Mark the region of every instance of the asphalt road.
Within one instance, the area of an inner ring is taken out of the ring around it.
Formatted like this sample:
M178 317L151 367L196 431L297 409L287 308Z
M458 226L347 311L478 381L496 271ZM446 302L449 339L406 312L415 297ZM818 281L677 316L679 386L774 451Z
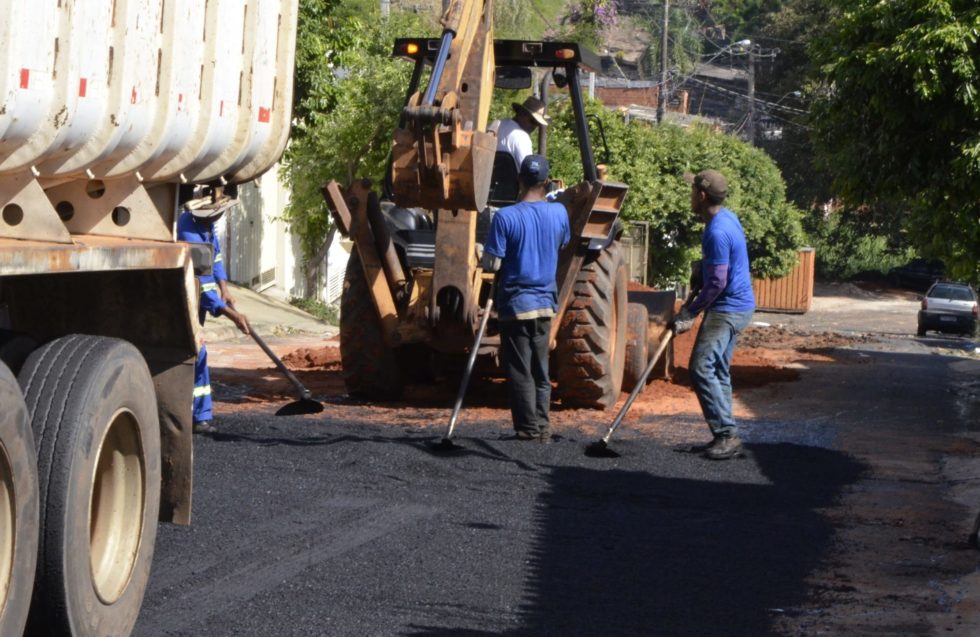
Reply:
M832 362L807 364L800 381L755 388L737 396L754 415L740 422L748 451L745 458L717 464L624 427L612 442L619 459L588 459L582 450L601 435L612 414L596 414L595 433L571 434L549 446L506 439L506 411L494 422L462 420L457 454L434 452L449 410L401 408L397 426L379 421L377 409L336 403L317 416L285 419L257 411L230 413L219 405L221 434L196 438L193 526L161 525L151 579L135 635L404 635L408 636L587 635L972 635L980 634L978 554L964 542L980 498L980 362L966 338L913 338L915 300L883 301L879 319L845 301L806 316L808 330L876 331L882 338L831 352ZM703 438L705 426L697 414L646 417L669 427ZM757 315L757 320L782 324L786 317ZM237 390L217 382L218 399Z
M470 427L461 452L445 457L427 448L433 432L398 428L363 429L332 421L288 423L249 415L224 424L228 432L198 445L194 526L161 529L152 582L136 634L237 635L401 635L518 634L591 635L666 634L764 634L768 608L792 605L806 595L801 579L826 546L832 531L816 512L861 475L861 464L834 450L788 444L758 444L746 460L718 464L638 438L615 443L624 456L613 461L585 458L581 440L566 439L550 445L498 440L500 428ZM821 465L821 480L813 481L794 467Z
M223 416L220 435L196 438L194 525L160 527L152 577L135 635L465 635L745 635L979 634L963 606L978 557L964 542L971 513L952 493L959 484L943 471L952 454L969 463L980 445L975 397L978 361L948 355L962 340L908 339L836 352L837 361L809 369L800 382L756 389L742 396L758 415L741 423L748 451L744 459L716 463L625 430L612 444L622 457L602 460L583 456L584 445L597 437L610 414L596 415L596 434L570 435L550 445L505 440L505 423L464 421L458 454L438 454L428 445L441 437L443 420L426 425L411 406L397 412L389 427L357 423L357 405L337 403L316 417L282 418L251 412ZM702 421L693 415L671 419L702 434Z

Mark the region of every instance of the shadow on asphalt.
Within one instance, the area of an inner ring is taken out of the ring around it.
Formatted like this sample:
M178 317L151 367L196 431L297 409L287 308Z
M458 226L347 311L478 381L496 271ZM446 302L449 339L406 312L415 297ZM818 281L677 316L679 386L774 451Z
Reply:
M972 351L975 348L980 347L980 338L972 335L963 335L941 334L929 332L926 336L918 336L914 337L915 341L922 345L932 348Z
M807 598L806 576L821 563L821 558L833 536L834 527L817 511L832 504L846 487L860 478L867 468L849 456L827 449L780 444L749 446L749 454L771 484L747 484L661 477L647 472L577 467L553 467L547 491L538 498L531 556L519 626L500 632L487 632L464 626L413 626L406 634L418 637L581 635L691 635L758 636L771 634L773 616L789 614Z
M272 435L224 432L220 431L196 435L210 439L218 443L246 443L258 446L293 446L297 447L326 446L347 443L359 445L369 443L402 445L412 448L439 459L455 459L469 457L509 463L527 471L538 472L541 468L502 451L490 441L474 438L457 437L453 439L456 444L452 450L441 450L439 446L442 436L434 438L430 435L393 437L382 435L367 436L346 434L338 435L309 435L305 436L285 435Z

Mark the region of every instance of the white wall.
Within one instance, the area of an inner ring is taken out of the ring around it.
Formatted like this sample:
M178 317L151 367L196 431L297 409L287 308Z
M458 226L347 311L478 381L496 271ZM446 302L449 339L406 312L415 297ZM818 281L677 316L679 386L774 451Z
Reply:
M289 192L278 178L278 164L256 180L239 187L240 205L233 208L217 227L229 276L232 281L271 296L284 299L305 296L306 279L302 266L302 252L299 238L290 233L287 224L280 218L289 200ZM339 235L336 235L328 253L328 261L320 265L315 297L330 303L339 302L344 273L349 255L349 247L345 248Z

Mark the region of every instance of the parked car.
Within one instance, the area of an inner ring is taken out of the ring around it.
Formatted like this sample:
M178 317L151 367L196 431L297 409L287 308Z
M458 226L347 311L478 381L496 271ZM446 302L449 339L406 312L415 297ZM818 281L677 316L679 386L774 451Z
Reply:
M976 292L969 285L949 282L937 282L931 286L921 301L921 308L918 314L918 335L923 337L928 329L943 332L957 332L967 334L976 334L978 327L978 313L980 309Z
M925 290L936 281L942 280L945 276L945 264L939 260L930 260L922 258L917 258L904 265L893 268L888 271L887 276L889 283L895 287L919 290Z

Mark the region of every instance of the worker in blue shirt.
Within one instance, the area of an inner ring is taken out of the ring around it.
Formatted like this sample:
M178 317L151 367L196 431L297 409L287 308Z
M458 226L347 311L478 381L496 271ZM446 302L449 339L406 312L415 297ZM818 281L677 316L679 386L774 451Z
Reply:
M200 288L199 321L202 326L208 313L216 317L224 315L231 319L242 333L248 335L250 327L246 317L234 309L234 301L228 292L227 278L219 242L214 225L224 213L225 207L204 207L193 210L186 210L179 215L177 226L177 240L198 243L207 243L212 246L214 257L212 274L199 276L198 280ZM193 396L193 428L195 433L214 433L211 389L206 347L202 342L195 367L195 378Z
M483 248L482 263L484 270L498 273L495 296L501 337L501 356L507 377L515 437L520 440L550 441L549 415L551 388L548 366L551 322L557 311L556 269L560 249L570 241L570 228L567 210L562 204L547 201L546 197L550 183L548 162L542 155L529 155L524 159L519 172L521 195L519 203L499 209L493 218L488 238Z
M702 237L701 290L691 302L683 307L673 322L674 332L679 334L691 329L696 315L704 311L704 319L698 332L689 363L689 374L704 417L713 435L713 442L705 448L705 456L714 460L725 460L739 456L743 451L733 414L733 402L730 369L737 338L751 320L755 307L745 234L737 216L723 205L728 192L727 180L717 170L705 170L695 175L685 175L686 180L692 185L691 200L692 211L706 224Z

